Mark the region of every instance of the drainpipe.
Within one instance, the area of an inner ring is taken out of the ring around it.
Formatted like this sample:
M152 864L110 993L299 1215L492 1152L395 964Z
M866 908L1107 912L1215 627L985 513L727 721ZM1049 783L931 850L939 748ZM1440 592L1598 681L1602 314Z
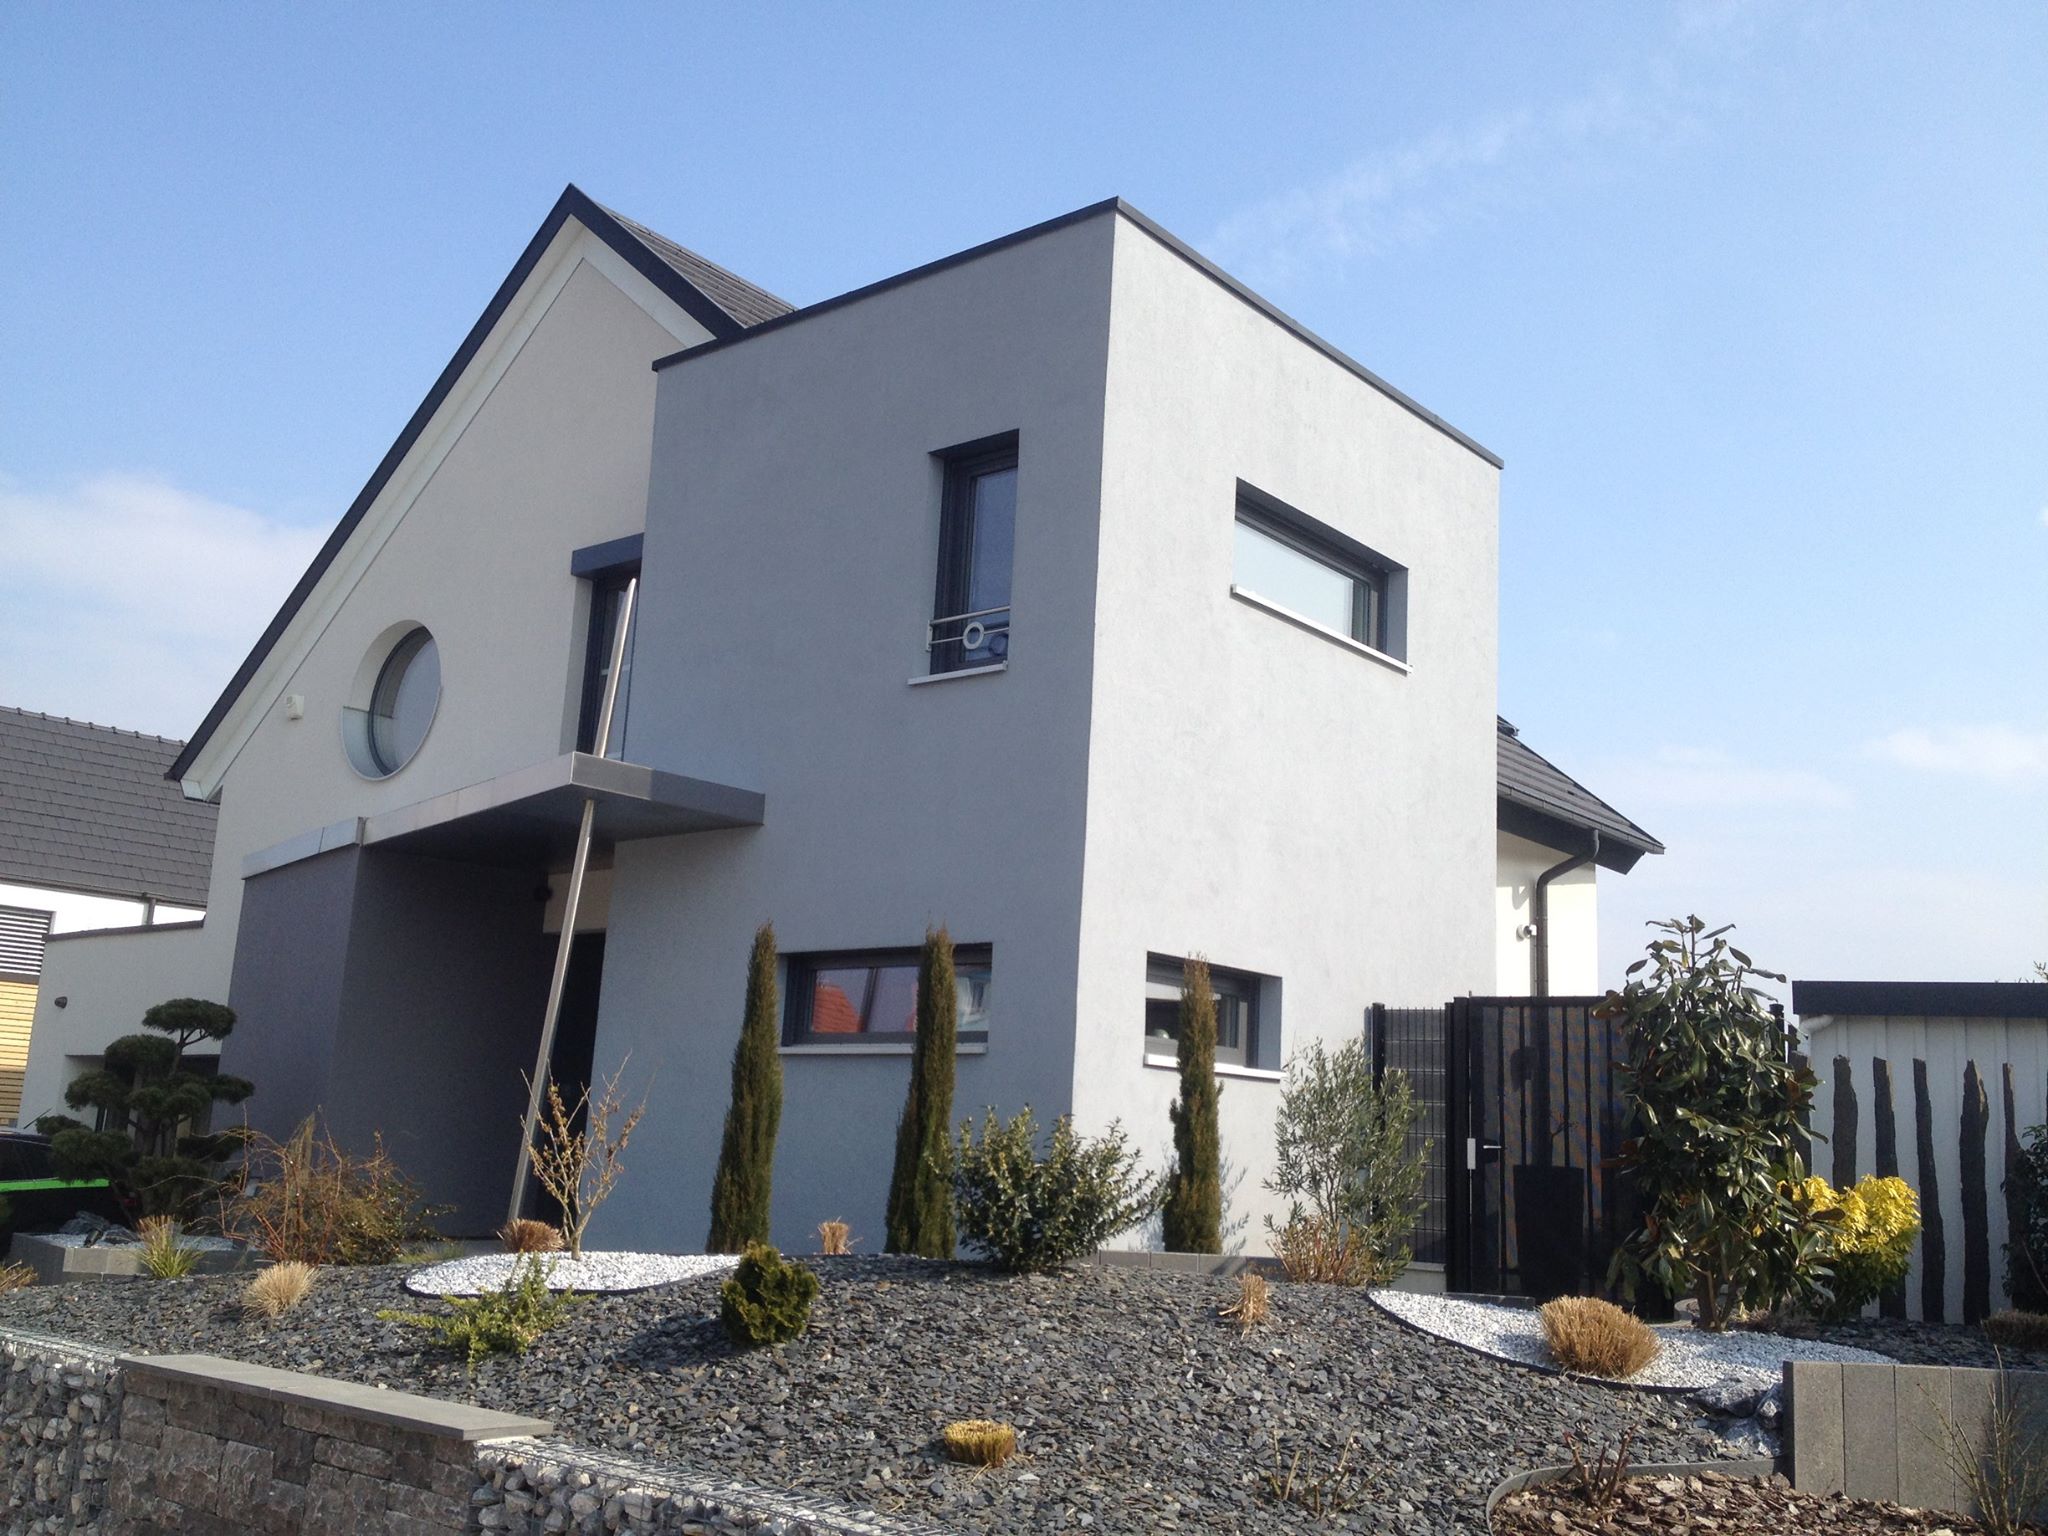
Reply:
M1548 887L1554 880L1597 859L1600 848L1600 834L1596 828L1590 832L1591 843L1588 851L1570 857L1542 872L1536 879L1531 895L1531 990L1534 997L1550 996Z

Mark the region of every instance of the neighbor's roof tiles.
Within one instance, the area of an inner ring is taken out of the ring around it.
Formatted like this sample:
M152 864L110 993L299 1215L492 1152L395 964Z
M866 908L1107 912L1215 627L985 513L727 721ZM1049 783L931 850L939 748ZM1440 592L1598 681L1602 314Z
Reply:
M0 880L132 897L149 896L177 905L205 906L218 807L190 801L163 775L184 744L163 738L0 706Z
M1520 739L1515 727L1501 718L1497 722L1498 795L1501 800L1523 806L1576 827L1593 830L1645 852L1662 853L1665 847L1653 836L1549 762Z

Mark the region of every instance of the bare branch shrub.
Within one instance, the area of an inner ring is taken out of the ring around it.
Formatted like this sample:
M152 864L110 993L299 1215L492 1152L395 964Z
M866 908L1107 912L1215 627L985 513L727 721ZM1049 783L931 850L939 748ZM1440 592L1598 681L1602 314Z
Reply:
M1281 1502L1293 1504L1319 1518L1348 1511L1358 1503L1359 1491L1352 1485L1357 1472L1348 1463L1356 1436L1347 1439L1333 1466L1328 1471L1303 1473L1304 1449L1297 1449L1290 1460L1285 1456L1276 1430L1273 1436L1274 1468L1264 1474L1266 1493Z
M1270 1286L1264 1276L1255 1270L1247 1269L1240 1273L1237 1298L1218 1310L1223 1319L1235 1323L1240 1334L1248 1334L1258 1325L1267 1320L1270 1314Z
M1590 1465L1584 1459L1575 1436L1566 1433L1564 1440L1572 1458L1573 1486L1593 1509L1603 1511L1613 1506L1629 1473L1629 1452L1638 1426L1632 1425L1623 1430L1612 1452L1601 1448Z
M623 1170L621 1157L646 1108L646 1100L626 1111L620 1086L621 1068L603 1081L595 1098L588 1087L580 1091L572 1105L565 1099L557 1082L549 1078L545 1104L530 1151L534 1176L562 1210L561 1232L573 1260L582 1257L584 1235L590 1220L608 1196Z
M278 1262L295 1261L315 1265L378 1265L395 1262L409 1247L436 1236L431 1222L436 1211L425 1204L419 1188L403 1175L377 1138L368 1157L345 1152L310 1116L284 1141L249 1132L239 1193L222 1199L220 1231Z
M1374 1279L1375 1263L1363 1235L1356 1229L1318 1215L1297 1212L1284 1226L1271 1230L1271 1249L1291 1282L1360 1286Z
M2001 1354L1980 1442L1946 1410L1937 1413L1938 1432L1932 1436L1949 1469L1970 1496L1974 1511L1988 1536L2025 1536L2040 1529L2036 1523L2048 1505L2048 1441L2037 1405L2035 1414L2023 1412L2011 1373L2005 1368Z

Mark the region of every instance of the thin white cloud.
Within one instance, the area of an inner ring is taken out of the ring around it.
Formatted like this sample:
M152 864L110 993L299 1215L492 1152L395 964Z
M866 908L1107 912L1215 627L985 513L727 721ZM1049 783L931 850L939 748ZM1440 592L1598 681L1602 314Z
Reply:
M1311 268L1330 266L1428 242L1451 230L1545 201L1565 185L1604 174L1634 155L1701 140L1711 120L1740 106L1701 83L1692 65L1701 54L1730 58L1750 51L1782 8L1768 0L1704 0L1681 9L1666 48L1643 59L1634 70L1545 103L1509 105L1401 142L1372 148L1334 174L1260 200L1224 220L1203 244L1204 251L1255 285L1283 290Z
M197 723L318 547L323 532L178 488L158 479L112 472L53 489L31 489L1 477L0 481L0 702L174 736L186 735Z
M1612 798L1624 807L1638 801L1647 805L1724 808L1841 808L1852 803L1848 791L1828 777L1811 769L1763 765L1745 761L1720 748L1665 746L1644 759L1603 769L1596 784L1613 786Z
M2048 778L2048 730L2027 730L2002 724L1899 729L1868 743L1869 755L1914 770L2009 784Z

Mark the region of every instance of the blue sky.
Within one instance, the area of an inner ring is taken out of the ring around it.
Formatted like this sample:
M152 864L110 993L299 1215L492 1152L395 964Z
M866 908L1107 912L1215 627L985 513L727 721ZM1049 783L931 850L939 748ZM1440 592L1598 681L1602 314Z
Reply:
M1685 909L1739 923L1759 959L1802 976L2016 978L2048 945L2048 7L1811 4L1362 6L152 6L13 4L0 17L0 701L186 735L324 531L356 491L567 180L800 303L1119 193L1503 456L1500 708L1538 746L1672 846L1602 892L1607 971L1639 949L1643 919Z

